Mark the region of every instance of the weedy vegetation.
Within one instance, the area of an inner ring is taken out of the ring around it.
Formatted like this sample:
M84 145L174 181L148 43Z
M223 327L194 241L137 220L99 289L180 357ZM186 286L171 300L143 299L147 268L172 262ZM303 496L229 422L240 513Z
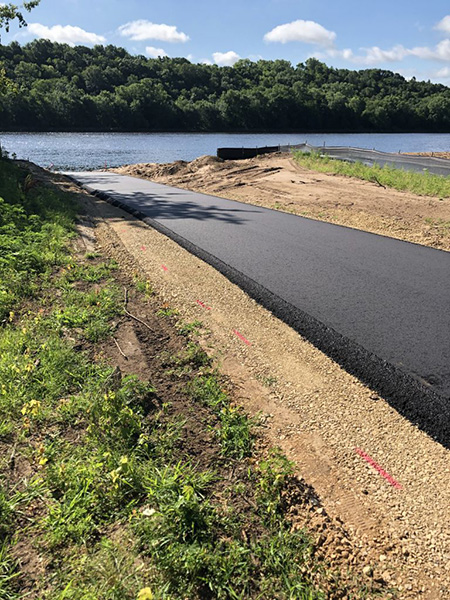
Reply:
M433 174L426 171L419 173L400 169L386 165L382 167L378 165L368 166L360 162L352 163L334 159L318 153L306 153L295 151L293 155L298 163L306 168L324 173L337 174L356 178L376 183L382 186L389 187L403 191L409 191L419 195L432 196L439 198L450 198L450 178Z

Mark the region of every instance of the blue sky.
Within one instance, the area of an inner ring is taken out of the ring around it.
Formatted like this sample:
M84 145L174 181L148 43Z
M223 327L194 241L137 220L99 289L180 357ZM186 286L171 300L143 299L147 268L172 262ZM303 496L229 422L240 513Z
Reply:
M168 0L41 0L41 5L28 16L29 29L19 31L12 26L10 34L2 33L2 44L15 39L22 43L41 37L68 43L91 45L98 43L121 45L133 54L183 56L194 62L209 62L229 66L240 58L286 59L296 64L314 55L332 66L354 69L383 68L399 72L406 76L450 84L450 4L448 0L378 0L374 2L361 0Z

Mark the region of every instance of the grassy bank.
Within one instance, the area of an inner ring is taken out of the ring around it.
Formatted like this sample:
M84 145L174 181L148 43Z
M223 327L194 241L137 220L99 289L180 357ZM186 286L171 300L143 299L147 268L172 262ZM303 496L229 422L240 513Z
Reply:
M0 600L17 600L24 597L51 600L249 599L253 598L312 599L330 597L371 597L378 587L373 581L359 583L346 573L344 579L316 556L317 549L304 530L294 528L289 518L290 497L299 498L301 483L293 475L292 466L278 450L259 451L258 427L233 401L229 387L195 340L202 323L177 321L176 312L160 304L149 283L123 274L115 263L95 254L79 255L68 245L74 234L74 199L42 186L11 163L0 162L0 195L3 208L0 280L4 292L0 336ZM143 349L142 365L126 358L124 339L129 338ZM129 316L139 314L140 323ZM11 293L8 282L16 282Z
M432 196L440 198L450 198L450 178L424 172L423 174L399 169L386 165L382 167L378 165L367 166L359 162L353 163L332 159L325 155L310 153L294 152L294 158L298 163L306 168L324 173L338 174L373 182L383 186L403 191L409 191L419 195Z

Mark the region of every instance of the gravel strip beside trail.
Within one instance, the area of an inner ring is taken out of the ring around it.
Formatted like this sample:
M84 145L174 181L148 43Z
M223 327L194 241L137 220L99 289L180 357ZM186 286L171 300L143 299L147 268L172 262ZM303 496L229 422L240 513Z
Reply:
M335 548L351 564L365 564L367 576L383 578L400 591L400 598L450 598L450 523L448 517L450 502L450 453L402 418L384 401L331 361L212 268L182 249L178 245L124 212L97 199L91 199L107 223L98 232L103 248L141 278L148 278L164 299L187 319L200 319L210 331L203 341L207 349L217 357L222 369L231 377L240 391L242 404L251 412L264 414L268 439L280 445L290 458L298 464L299 472L321 497L327 513L351 532L352 546ZM355 447L363 450L403 487L397 490L356 452Z

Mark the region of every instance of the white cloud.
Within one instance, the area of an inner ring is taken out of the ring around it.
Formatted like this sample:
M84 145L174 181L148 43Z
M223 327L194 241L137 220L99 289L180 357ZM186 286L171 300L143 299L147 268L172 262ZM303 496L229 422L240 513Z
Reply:
M366 52L366 57L354 57L368 65L373 64L381 62L397 62L402 60L408 55L410 51L405 48L401 45L397 45L392 48L387 50L384 50L376 46L369 48L363 48Z
M446 15L435 27L436 28L434 29L443 31L447 33L450 33L450 15Z
M328 58L326 57L338 58L355 63L369 66L389 62L400 62L410 56L426 60L431 60L450 61L450 39L442 40L435 48L424 47L406 48L401 45L397 45L389 49L384 50L376 46L360 49L366 54L356 54L350 49L341 50L333 48L329 49L325 52L319 52L312 54L317 58Z
M408 51L410 55L425 59L435 60L450 61L450 39L445 39L440 42L433 50L427 47L417 47L412 49Z
M213 53L214 62L220 66L233 66L241 58L236 52L232 51L225 52L227 53L217 52Z
M214 63L209 59L205 58L204 58L200 60L200 64L211 65Z
M127 23L119 27L119 33L124 37L128 37L136 41L150 40L150 39L174 43L186 43L190 38L185 33L178 31L177 27L164 24L157 24L144 20L139 20Z
M313 21L296 20L296 21L278 26L269 32L264 36L264 40L268 42L276 42L285 43L294 41L320 45L326 47L332 47L336 38L336 33L326 29L321 25Z
M106 42L106 38L97 34L88 32L78 27L69 25L65 26L59 25L48 27L38 23L30 23L28 26L28 32L40 38L44 38L54 42L66 43L72 46L77 43L88 44L101 44Z
M435 77L444 78L450 78L450 67L444 67L435 73Z
M151 46L147 46L145 50L147 55L152 58L164 57L168 56L166 52L162 49L160 48L156 48Z

